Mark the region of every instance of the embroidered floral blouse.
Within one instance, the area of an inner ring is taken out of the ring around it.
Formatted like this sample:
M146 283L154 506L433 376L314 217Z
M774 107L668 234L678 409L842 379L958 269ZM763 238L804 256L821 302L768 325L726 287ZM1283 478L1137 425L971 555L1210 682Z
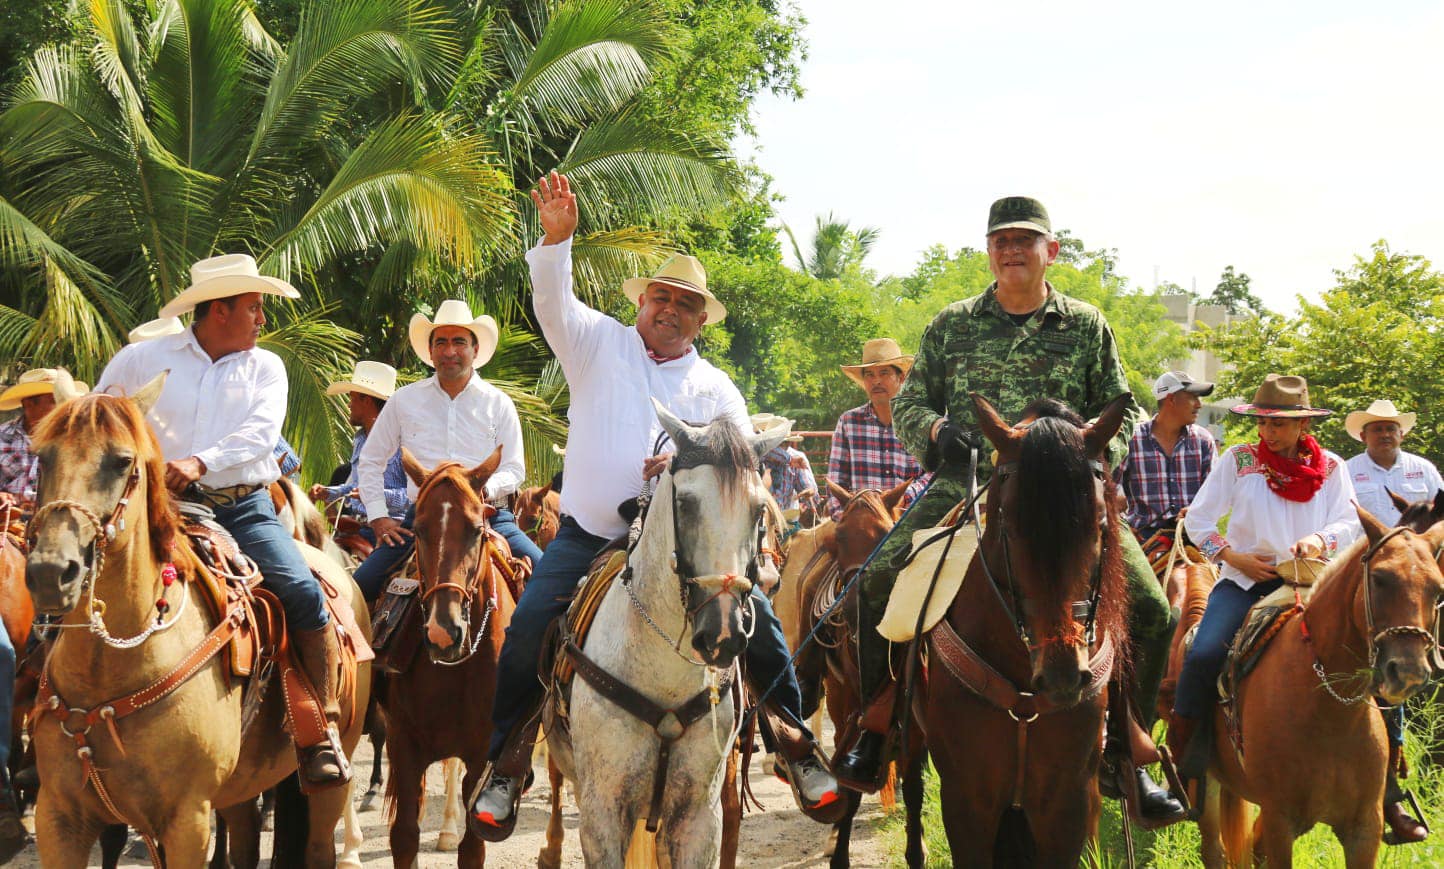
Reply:
M1351 502L1356 495L1342 458L1326 450L1327 474L1323 487L1307 502L1291 502L1270 491L1253 443L1230 447L1221 455L1190 506L1184 520L1189 535L1209 559L1217 559L1221 551L1230 546L1240 553L1254 554L1277 563L1291 559L1291 545L1309 534L1318 533L1324 538L1326 559L1359 537L1363 532ZM1236 568L1224 564L1220 576L1247 590L1255 583ZM1230 515L1226 537L1217 531L1218 522L1226 515Z

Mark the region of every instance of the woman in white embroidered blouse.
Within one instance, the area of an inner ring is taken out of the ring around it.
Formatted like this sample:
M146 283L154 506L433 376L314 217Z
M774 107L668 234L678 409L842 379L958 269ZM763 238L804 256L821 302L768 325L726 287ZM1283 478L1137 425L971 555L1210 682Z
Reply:
M1257 418L1259 442L1234 446L1222 454L1184 516L1185 529L1206 556L1224 565L1180 674L1169 738L1180 757L1197 721L1213 710L1215 686L1231 642L1253 604L1282 585L1275 565L1292 558L1329 558L1363 532L1352 504L1355 494L1343 460L1319 445L1310 433L1311 422L1332 412L1310 406L1306 381L1301 377L1269 374L1250 404L1233 407L1232 413ZM1230 515L1226 537L1217 530L1223 516Z

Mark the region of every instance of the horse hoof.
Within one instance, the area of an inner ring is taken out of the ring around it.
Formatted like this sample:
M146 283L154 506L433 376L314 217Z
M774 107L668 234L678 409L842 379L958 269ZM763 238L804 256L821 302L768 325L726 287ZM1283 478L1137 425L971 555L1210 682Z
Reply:
M370 811L373 807L377 794L376 789L371 789L366 791L361 800L359 806L359 811L364 813Z
M436 847L438 851L449 852L458 850L460 837L458 833L444 831L439 834Z
M336 865L338 869L362 869L362 864L358 855L348 855L339 859Z
M544 848L539 854L537 862L538 869L560 869L561 865L561 859L559 851L554 853L550 848Z

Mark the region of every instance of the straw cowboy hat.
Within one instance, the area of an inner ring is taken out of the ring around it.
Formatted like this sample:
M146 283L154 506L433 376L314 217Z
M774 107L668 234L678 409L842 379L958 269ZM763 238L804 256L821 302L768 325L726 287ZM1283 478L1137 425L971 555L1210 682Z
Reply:
M365 394L382 401L388 400L396 390L397 370L391 366L377 361L359 360L355 365L350 379L333 382L327 387L326 394L330 396L353 392Z
M163 317L148 321L132 329L128 334L128 343L134 344L183 332L185 328L178 317Z
M1367 410L1350 412L1345 419L1345 429L1354 439L1362 441L1362 431L1367 424L1377 421L1392 421L1397 423L1400 429L1400 436L1406 435L1415 425L1418 416L1414 412L1400 413L1390 399L1373 401Z
M486 314L473 318L470 308L465 301L447 299L438 307L434 322L419 312L413 315L408 326L410 342L415 353L429 367L435 368L429 348L430 337L435 328L447 326L455 326L469 329L477 339L477 350L473 368L480 368L491 358L495 351L499 338L499 331L495 320Z
M193 310L198 303L250 293L259 293L279 296L290 299L300 299L300 293L290 284L277 278L260 275L254 258L245 254L227 254L201 260L190 267L191 285L180 293L159 311L159 318L175 317Z
M10 411L20 408L24 399L41 395L54 394L57 405L90 391L88 385L82 382L74 381L68 371L62 368L38 368L27 371L20 376L16 384L10 387L0 394L0 411Z
M1256 392L1252 402L1231 408L1232 413L1245 416L1281 418L1313 418L1326 417L1332 414L1330 410L1312 407L1309 400L1308 387L1304 377L1271 374L1267 375L1263 383Z
M898 368L905 379L914 364L914 356L902 353L896 341L891 338L879 338L866 341L863 348L862 360L860 364L840 366L843 372L860 386L867 389L861 373L864 368L881 365L890 365Z
M790 430L795 423L791 419L771 413L758 413L750 416L750 420L758 435L777 429L785 428ZM802 435L790 434L782 442L787 443L799 443L803 440Z
M697 258L682 254L677 254L668 259L652 277L634 277L623 282L623 292L634 301L642 296L651 284L660 283L696 293L704 298L707 324L721 323L727 315L726 307L708 290L705 269Z

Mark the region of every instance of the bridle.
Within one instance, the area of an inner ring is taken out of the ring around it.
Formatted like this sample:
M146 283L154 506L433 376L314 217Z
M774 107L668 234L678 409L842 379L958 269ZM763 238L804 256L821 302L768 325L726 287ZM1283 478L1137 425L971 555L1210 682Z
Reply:
M997 525L1003 553L1003 566L1006 583L1000 583L990 564L986 551L980 545L977 555L992 590L1012 620L1018 637L1030 652L1048 644L1049 640L1039 642L1033 638L1024 620L1022 606L1023 597L1017 581L1011 556L1007 522L1000 496L997 505ZM1072 602L1070 608L1074 623L1083 622L1085 643L1091 648L1096 640L1097 612L1101 595L1102 574L1107 555L1106 532L1101 538L1102 549L1090 577L1088 597ZM997 465L993 479L1000 491L1007 478L1018 471L1018 461L1011 461ZM1102 462L1090 459L1089 464L1096 480L1107 481L1107 470ZM983 528L976 498L973 503L975 527ZM1106 507L1100 513L1100 529L1109 520Z
M839 522L844 518L849 510L853 509L853 505L861 501L861 505L886 522L889 526L889 531L895 524L895 520L881 502L881 490L873 488L856 491L843 507ZM845 584L866 565L866 558L861 562L839 568L841 583ZM870 493L876 497L865 498ZM802 575L807 575L806 569Z
M490 594L485 596L485 607L478 626L472 631L472 613L483 594L488 565L491 561L490 550L494 545L487 520L487 506L483 504L481 521L474 526L481 534L480 544L472 548L472 562L465 574L466 582L438 581L428 586L425 581L425 572L421 566L421 560L417 559L417 576L422 589L419 600L424 612L431 598L443 591L453 591L461 597L461 612L463 631L462 644L469 633L472 639L465 655L454 661L431 660L439 666L457 666L469 660L478 650L486 634L491 616L498 607L496 587L494 581ZM439 472L451 466L461 467L459 463L449 462L435 468L417 494L417 504L434 486L433 481L440 480Z
M1365 550L1361 556L1363 575L1361 582L1365 613L1365 630L1368 667L1371 672L1376 668L1379 641L1389 637L1423 637L1430 648L1430 665L1436 677L1444 673L1444 658L1438 641L1442 601L1434 606L1433 625L1429 628L1412 625L1398 625L1377 629L1375 619L1373 600L1374 582L1372 560L1387 542L1409 528L1402 526L1392 529ZM1313 670L1330 695L1343 704L1350 705L1362 702L1372 694L1371 688L1367 683L1359 694L1345 697L1336 692L1315 650ZM1306 608L1300 612L1301 625L1305 639L1312 649L1311 636L1307 627ZM1444 552L1444 540L1434 550L1433 556L1436 563Z

